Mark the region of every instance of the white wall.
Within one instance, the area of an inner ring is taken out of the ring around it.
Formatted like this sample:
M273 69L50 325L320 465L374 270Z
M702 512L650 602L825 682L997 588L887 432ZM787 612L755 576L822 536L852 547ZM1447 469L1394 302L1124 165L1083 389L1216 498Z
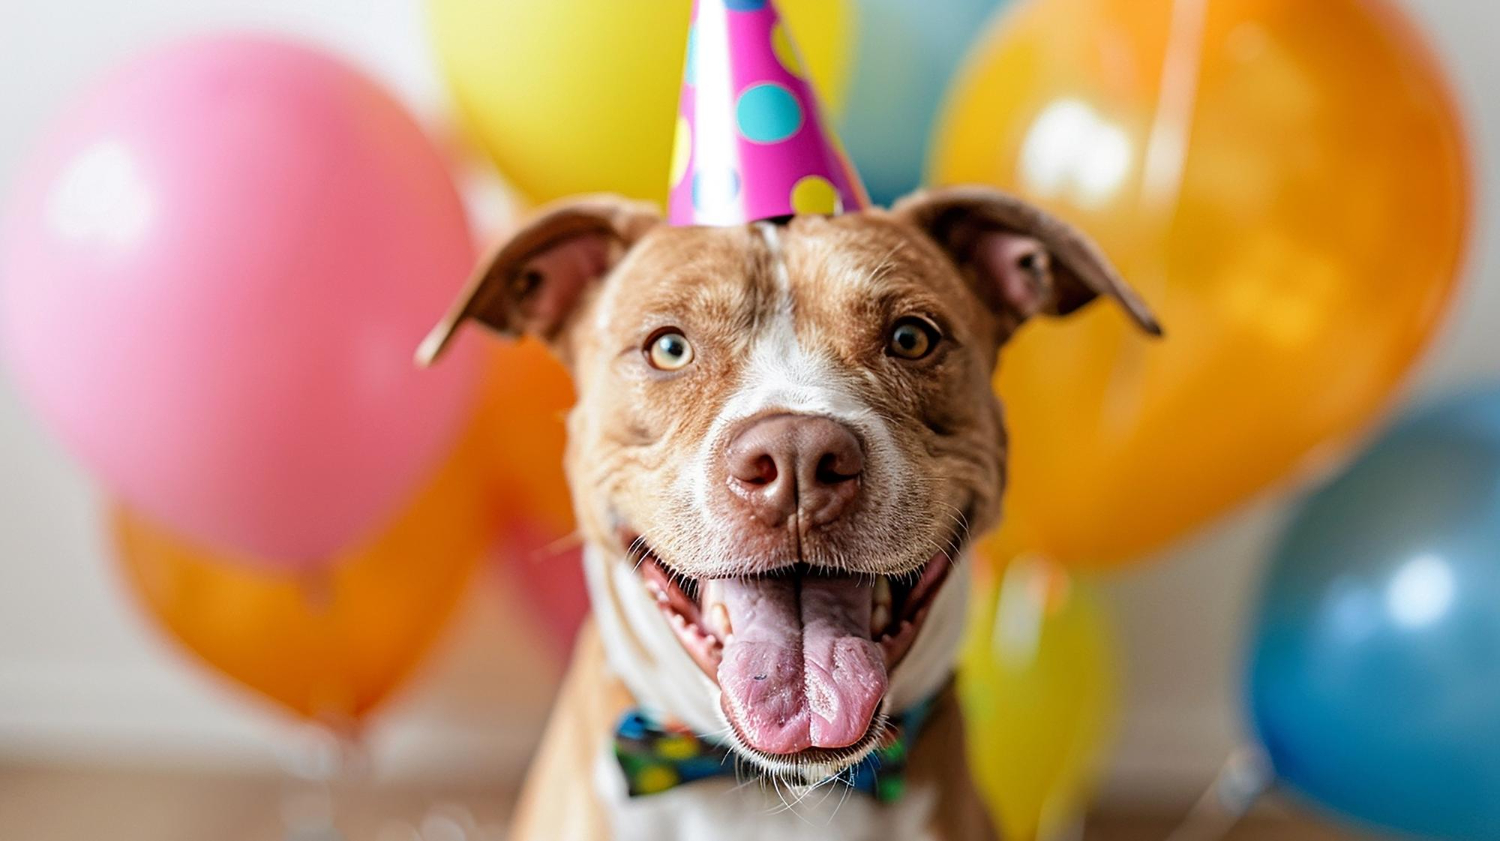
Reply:
M281 724L184 664L122 599L99 528L94 488L25 411L8 383L0 382L0 759L140 759L265 766L275 762L275 747L298 743ZM1237 690L1240 626L1255 573L1286 505L1270 498L1189 540L1159 561L1109 581L1128 661L1127 709L1112 787L1118 793L1181 794L1201 786L1239 736ZM300 33L348 54L393 86L422 117L439 124L447 107L428 51L418 3L398 0L49 0L45 3L10 2L0 14L0 194L7 194L26 149L66 97L120 59L160 40L221 25L250 25ZM544 655L488 643L507 632L502 598L482 587L461 624L416 690L400 699L376 741L384 771L465 780L505 776L533 737L553 669ZM1500 323L1500 242L1496 240L1494 181L1500 161L1500 68L1490 42L1500 27L1500 6L1466 0L1406 0L1446 57L1471 119L1481 188L1468 289L1453 313L1451 328L1411 389L1416 398L1500 373L1494 333ZM495 716L502 708L521 711L507 719Z

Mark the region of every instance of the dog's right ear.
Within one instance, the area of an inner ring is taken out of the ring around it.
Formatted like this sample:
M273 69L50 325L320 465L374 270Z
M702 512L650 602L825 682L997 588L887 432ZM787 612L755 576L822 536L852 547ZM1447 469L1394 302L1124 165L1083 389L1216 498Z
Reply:
M452 308L423 341L415 354L419 365L428 365L442 353L464 322L471 319L503 335L532 334L549 342L555 339L589 286L601 279L640 238L661 221L654 206L614 196L598 196L570 201L543 212L484 261Z

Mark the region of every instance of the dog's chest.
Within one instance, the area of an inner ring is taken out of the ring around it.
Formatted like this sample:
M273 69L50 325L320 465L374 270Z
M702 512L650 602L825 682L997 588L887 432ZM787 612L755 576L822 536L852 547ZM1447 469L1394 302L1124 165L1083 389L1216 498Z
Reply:
M842 787L824 786L808 791L763 787L759 781L737 784L730 780L707 780L685 785L663 793L639 797L628 797L620 770L612 755L606 751L594 762L594 785L610 821L615 841L806 841L855 841L896 838L924 841L935 838L931 831L937 798L929 786L913 787L896 803L882 804L865 795Z

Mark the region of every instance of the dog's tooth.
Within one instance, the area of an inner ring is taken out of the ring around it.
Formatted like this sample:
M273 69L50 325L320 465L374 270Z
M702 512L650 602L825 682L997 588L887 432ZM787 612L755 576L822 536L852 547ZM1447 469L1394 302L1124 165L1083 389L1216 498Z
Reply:
M887 628L891 622L893 597L889 578L885 576L878 576L875 581L872 599L872 610L870 622L870 629L872 636L879 634Z
M709 629L721 640L728 638L732 632L729 615L726 607L723 602L713 602L710 607L707 614Z
M723 598L724 586L721 580L715 579L708 579L703 582L701 588L701 602L706 610L714 605L723 604Z

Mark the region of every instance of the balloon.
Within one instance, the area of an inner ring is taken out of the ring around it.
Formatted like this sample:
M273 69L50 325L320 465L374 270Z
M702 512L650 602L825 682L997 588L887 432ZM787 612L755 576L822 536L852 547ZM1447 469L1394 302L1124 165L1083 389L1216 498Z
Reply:
M123 505L115 509L114 526L123 578L144 608L169 634L217 672L299 716L345 732L358 727L374 709L404 683L448 621L474 570L494 539L494 515L486 500L480 437L471 434L411 505L370 544L338 555L328 567L304 572L270 572L252 568L242 559L205 549L164 529Z
M572 651L577 632L591 608L584 573L581 547L577 538L570 532L560 534L522 516L508 519L500 545L503 574L524 594L526 604L556 648L558 654L565 657Z
M1018 7L989 37L951 98L933 163L936 182L992 182L1039 202L1088 230L1163 318L1165 341L1143 340L1111 307L1097 306L1066 322L1028 324L1004 352L998 381L1014 439L1009 523L1027 531L1028 548L1067 564L1121 563L1178 536L1293 471L1308 471L1357 434L1378 414L1433 332L1453 291L1467 222L1469 180L1462 130L1443 78L1409 23L1384 1L1233 0L1144 4L1135 0L1052 0Z
M1447 403L1414 416L1381 439L1346 472L1307 502L1286 534L1267 573L1252 633L1249 670L1249 704L1256 730L1281 780L1300 795L1359 820L1424 837L1463 839L1492 838L1500 828L1500 584L1500 388Z
M437 154L399 105L362 74L320 53L265 37L204 38L164 49L118 71L67 114L23 171L0 249L6 350L20 388L73 452L134 511L199 542L241 550L262 567L305 568L327 560L392 517L450 448L470 410L481 360L469 350L434 372L417 371L411 354L472 266L473 251L462 206Z
M1118 675L1110 628L1097 597L1056 565L1034 556L1018 557L1003 568L999 580L979 574L958 679L958 690L964 713L969 761L976 783L1004 837L1012 839L1051 838L1075 819L1096 779L1118 708Z
M950 82L985 20L1003 5L1003 0L948 0L937 14L931 6L906 0L863 0L859 7L854 48L854 69L839 131L849 155L864 180L873 201L886 206L923 184L933 124Z
M690 20L690 1L550 0L546 2L494 2L490 0L432 0L428 8L431 29L447 81L471 130L510 182L539 203L572 194L608 191L665 203L677 103ZM779 6L827 109L837 114L846 82L850 9L847 0L791 0Z
M574 390L567 372L538 341L527 339L499 347L490 371L477 423L485 430L486 466L502 516L502 539L499 552L505 573L514 579L543 624L566 652L571 650L572 639L589 608L570 494L562 467L566 445L565 414L574 402Z
M487 472L508 509L522 509L526 518L539 519L541 528L562 535L574 530L572 502L563 469L567 432L564 417L575 401L573 384L567 371L540 342L528 337L518 342L504 342L494 353L483 388L476 424L485 430L483 449Z

